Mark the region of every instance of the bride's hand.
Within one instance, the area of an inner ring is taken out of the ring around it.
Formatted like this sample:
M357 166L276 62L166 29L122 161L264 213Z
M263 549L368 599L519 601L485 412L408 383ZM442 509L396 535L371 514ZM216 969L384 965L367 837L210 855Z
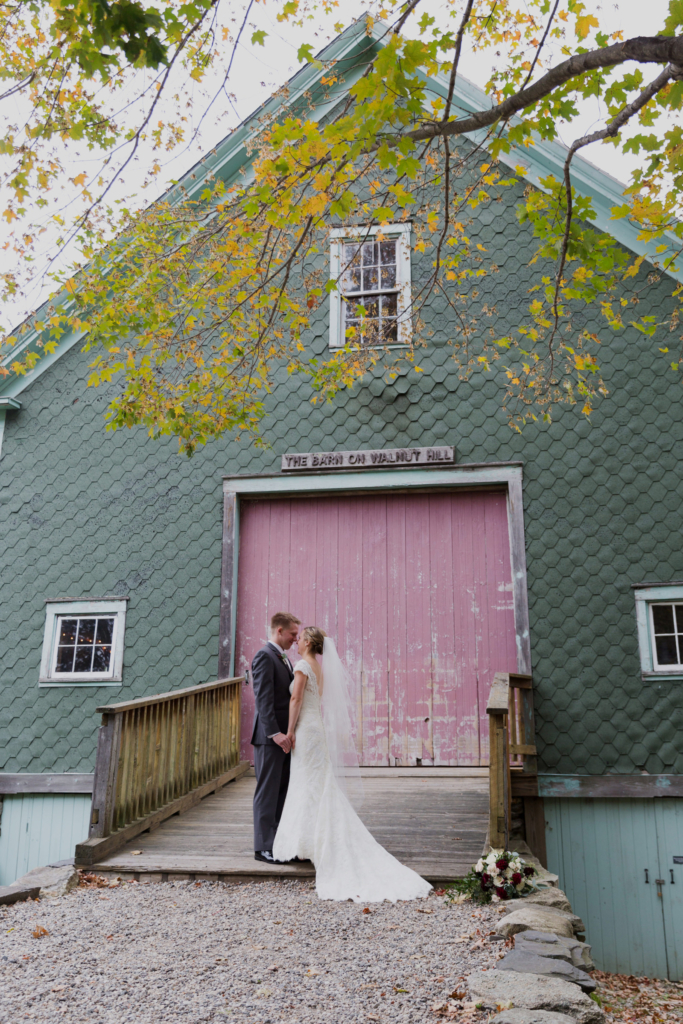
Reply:
M291 750L295 749L296 740L296 736L294 732L287 734L287 737L290 742L291 746Z

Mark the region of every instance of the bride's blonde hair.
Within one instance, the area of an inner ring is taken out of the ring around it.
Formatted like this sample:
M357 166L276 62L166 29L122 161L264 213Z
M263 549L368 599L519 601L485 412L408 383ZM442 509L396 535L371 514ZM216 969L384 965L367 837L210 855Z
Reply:
M327 635L323 630L313 626L303 628L302 638L310 644L310 651L314 654L323 654L324 640Z

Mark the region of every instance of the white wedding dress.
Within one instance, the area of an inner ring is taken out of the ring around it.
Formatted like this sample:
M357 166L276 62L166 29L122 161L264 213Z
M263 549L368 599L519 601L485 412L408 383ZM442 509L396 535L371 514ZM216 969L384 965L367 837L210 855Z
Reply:
M279 861L288 861L296 857L311 860L316 868L316 890L319 898L340 901L370 902L410 900L427 896L432 886L414 871L400 863L373 838L356 813L338 783L331 761L322 717L320 696L314 671L306 661L300 660L293 669L305 673L306 681L300 714L296 729L296 744L291 756L290 780L282 815L273 846L273 858Z

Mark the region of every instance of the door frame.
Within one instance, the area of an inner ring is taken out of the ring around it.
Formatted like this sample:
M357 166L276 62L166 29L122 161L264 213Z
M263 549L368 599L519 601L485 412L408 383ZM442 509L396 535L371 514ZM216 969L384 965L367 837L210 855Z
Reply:
M310 471L284 476L280 474L232 475L223 478L223 525L218 677L228 678L234 675L237 588L239 565L239 524L241 499L340 494L382 493L386 492L505 488L506 496L518 672L531 675L531 660L524 528L522 462L507 462L428 468L386 469L358 471Z

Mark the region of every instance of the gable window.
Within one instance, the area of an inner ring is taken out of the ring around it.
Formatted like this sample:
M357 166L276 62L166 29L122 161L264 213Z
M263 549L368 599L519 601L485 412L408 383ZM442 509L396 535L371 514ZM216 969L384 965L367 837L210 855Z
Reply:
M666 676L683 678L683 584L653 584L636 587L636 607L642 676Z
M84 684L119 685L121 681L126 602L120 598L61 602L47 602L45 630L39 684L45 686Z
M350 229L332 231L331 276L339 284L330 296L330 347L342 347L347 343L365 347L408 344L411 336L410 307L410 225L400 224L371 228L357 228L354 234Z

